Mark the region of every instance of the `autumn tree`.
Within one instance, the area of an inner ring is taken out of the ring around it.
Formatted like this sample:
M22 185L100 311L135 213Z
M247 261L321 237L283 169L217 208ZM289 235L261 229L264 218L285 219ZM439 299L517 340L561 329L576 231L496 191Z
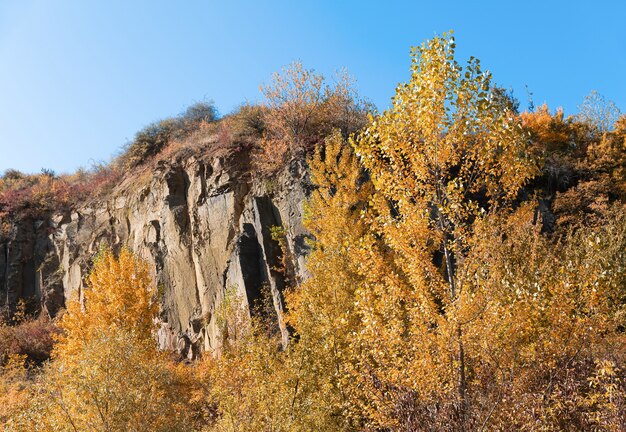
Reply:
M261 316L256 315L250 316L245 300L234 290L230 289L218 310L218 322L225 339L217 356L206 356L199 365L207 385L206 398L216 406L215 422L207 426L205 430L213 432L267 431L302 432L313 431L340 431L341 418L333 416L334 412L329 410L330 402L322 400L322 396L333 396L333 392L317 385L327 381L326 370L318 369L314 360L317 354L305 343L292 343L286 350L282 350L280 336L275 333L268 333Z
M468 409L468 382L463 323L460 317L465 299L473 295L463 277L463 265L475 221L506 206L535 171L535 165L527 155L527 139L518 120L499 97L494 97L491 75L482 69L478 60L472 57L464 68L454 60L455 43L451 34L432 39L413 50L412 75L408 83L399 86L391 108L373 121L362 136L353 142L357 153L370 174L377 193L373 200L374 219L381 242L372 236L362 260L369 269L370 276L360 301L369 305L364 318L373 335L386 332L391 345L372 351L371 358L364 360L369 364L391 361L394 356L401 356L407 363L405 380L415 380L411 375L425 358L415 351L447 353L444 357L428 359L438 367L430 373L440 375L420 392L439 386L448 387L455 381L455 415L459 428L463 429ZM406 342L406 334L414 335L418 338ZM389 377L394 386L401 383Z
M8 430L74 431L83 430L105 431L188 430L187 396L184 391L186 375L184 370L168 361L165 353L158 353L154 336L157 306L152 280L146 263L124 248L117 257L106 248L99 255L87 280L89 287L84 291L82 301L75 299L69 302L67 311L58 324L61 332L52 354L52 362L43 372L33 387L28 408L16 414L10 423Z
M334 78L334 82L328 83L324 76L306 68L299 62L295 62L279 72L275 73L271 83L260 87L266 99L263 118L265 127L257 164L265 171L274 171L283 166L295 157L310 154L316 145L320 144L335 129L339 129L346 137L363 126L366 121L366 113L373 110L372 105L359 97L354 87L354 79L344 70L339 71Z
M355 292L364 278L358 273L359 263L354 251L359 249L363 238L370 230L367 219L363 217L373 193L372 185L358 161L354 152L337 129L315 153L309 161L312 182L316 185L307 205L305 224L313 235L312 249L307 266L313 277L288 293L286 298L289 309L287 320L294 330L294 335L297 345L290 348L304 355L307 359L304 366L318 391L315 400L327 417L337 419L334 430L353 430L361 420L352 416L353 398L358 397L352 385L350 372L355 369L356 353L352 349L351 342L360 325L359 318L355 312Z

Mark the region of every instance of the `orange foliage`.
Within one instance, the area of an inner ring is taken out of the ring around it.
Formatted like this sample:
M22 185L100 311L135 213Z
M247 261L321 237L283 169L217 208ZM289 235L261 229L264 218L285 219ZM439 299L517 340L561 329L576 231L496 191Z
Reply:
M338 73L333 86L326 84L324 77L304 68L301 63L295 62L280 73L275 73L271 84L261 88L267 100L267 104L263 118L265 128L263 138L260 143L261 150L256 162L262 172L271 172L288 164L291 159L299 155L308 154L328 136L334 129L338 129L346 136L362 127L365 123L367 112L372 110L372 106L359 98L353 86L353 81L345 70Z
M564 118L564 114L562 109L558 109L554 115L551 114L546 103L533 112L523 112L520 116L524 127L530 131L534 142L539 142L542 146L542 150L552 152L560 150L566 150L572 143L571 126Z
M71 175L57 176L52 173L45 173L37 175L27 175L13 171L7 172L0 180L0 221L6 224L11 220L22 219L45 219L54 211L62 211L93 197L105 191L117 182L121 174L116 168L100 166L91 172L80 171ZM3 230L0 225L0 234ZM4 229L6 235L7 225Z
M103 249L94 260L94 267L87 279L88 288L82 293L82 299L75 299L68 303L67 310L59 322L59 327L62 332L58 337L58 341L54 351L54 356L64 356L80 349L82 343L98 332L119 329L135 333L144 340L152 340L158 306L155 296L155 288L146 262L137 257L127 249L122 249L118 258L109 249Z
M154 335L157 306L154 296L154 287L146 264L127 250L122 250L117 258L110 250L104 250L97 258L88 280L90 287L84 292L82 302L75 300L68 303L68 310L59 322L61 333L53 350L52 361L29 389L28 404L11 415L7 424L8 430L25 431L91 430L134 431L150 430L159 431L188 430L199 412L193 410L198 404L193 399L196 378L191 370L171 362L167 354L157 351Z

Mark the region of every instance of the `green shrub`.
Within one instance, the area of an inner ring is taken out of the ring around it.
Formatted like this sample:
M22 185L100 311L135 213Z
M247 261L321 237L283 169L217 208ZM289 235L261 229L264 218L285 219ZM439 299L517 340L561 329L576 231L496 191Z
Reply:
M208 122L208 123L216 121L218 118L218 112L212 102L197 102L188 107L180 117L181 120L185 123L189 123L193 124L203 122Z
M168 118L151 124L140 131L136 134L134 140L127 145L118 160L123 169L127 169L136 167L158 154L172 141L183 139L199 128L202 123L212 123L218 119L218 114L217 110L212 103L206 102L198 102L189 107L177 117Z

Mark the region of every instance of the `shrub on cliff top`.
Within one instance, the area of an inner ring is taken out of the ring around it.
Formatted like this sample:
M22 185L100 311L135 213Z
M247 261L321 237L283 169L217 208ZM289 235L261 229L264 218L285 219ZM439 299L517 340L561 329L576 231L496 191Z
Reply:
M67 311L59 321L60 333L56 339L51 362L45 367L30 391L27 404L12 415L8 422L8 430L23 431L93 430L112 431L185 431L191 429L189 389L194 386L190 371L181 365L170 362L167 354L158 351L154 337L157 308L154 297L155 291L147 263L124 248L117 257L107 249L100 253L87 280L89 287L83 291L82 302L76 299L69 301Z
M183 113L178 116L166 119L150 124L136 134L134 140L127 145L118 160L120 165L126 169L135 167L142 164L147 160L160 153L171 141L183 139L190 134L203 123L210 123L216 121L218 117L218 112L212 103L204 102L198 102L187 108Z
M58 176L47 170L42 170L42 174L24 174L15 170L7 170L0 180L0 234L7 229L8 224L13 220L28 219L44 219L53 211L65 210L86 199L97 195L108 189L120 178L121 172L116 165L109 165L99 164L88 170L80 169L75 174Z
M274 75L271 84L260 87L266 99L263 120L265 127L260 144L260 151L256 158L256 165L261 172L271 173L286 165L297 155L309 154L329 136L333 130L338 129L345 137L358 130L367 123L367 113L375 111L373 105L359 96L355 88L354 79L344 70L339 71L334 77L332 85L328 83L323 75L304 68L300 62L295 62Z
M217 110L213 104L209 102L197 102L188 107L180 117L182 121L188 124L193 125L204 121L209 123L217 120L219 116Z

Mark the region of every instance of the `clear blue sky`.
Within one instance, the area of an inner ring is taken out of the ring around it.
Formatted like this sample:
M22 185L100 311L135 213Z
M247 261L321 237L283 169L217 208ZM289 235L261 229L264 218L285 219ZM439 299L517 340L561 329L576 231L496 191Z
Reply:
M10 167L36 173L43 167L66 173L93 161L108 160L142 127L155 120L174 115L196 100L212 99L223 115L245 101L260 101L259 84L269 80L272 72L296 59L326 75L344 66L356 77L361 94L371 99L381 110L387 107L397 83L408 79L409 47L446 30L455 29L459 61L473 55L479 58L500 85L512 88L524 108L527 104L525 85L534 93L535 104L546 102L552 107L563 106L567 114L575 112L585 95L594 88L626 112L626 1L604 1L392 1L268 1L48 0L0 0L0 172Z

